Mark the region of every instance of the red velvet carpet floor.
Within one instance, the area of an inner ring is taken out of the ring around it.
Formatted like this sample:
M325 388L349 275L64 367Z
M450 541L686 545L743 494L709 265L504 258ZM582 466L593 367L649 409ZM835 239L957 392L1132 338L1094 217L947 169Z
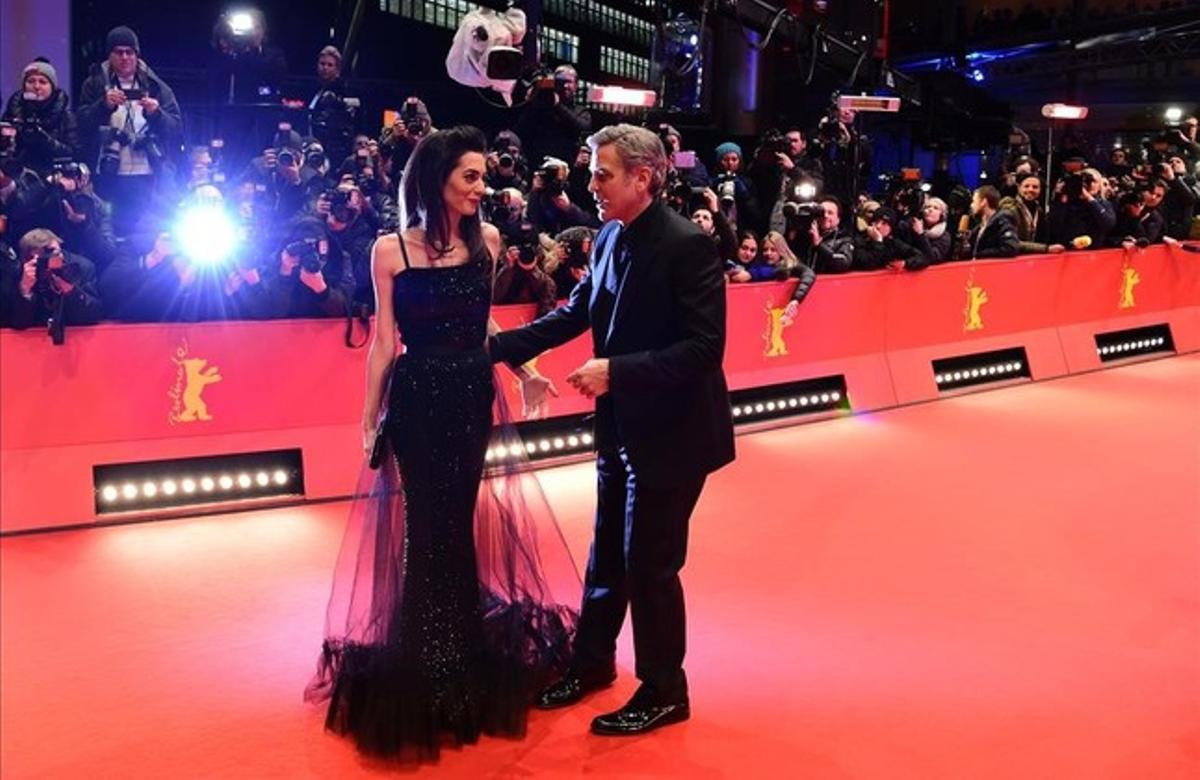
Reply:
M567 711L534 714L525 741L487 739L417 773L458 777L661 776L696 778L1200 778L1200 356L1186 356L887 412L743 436L737 463L711 479L694 518L687 569L693 720L644 737L620 740L587 735L588 719L623 702L635 687L628 631L621 637L619 685ZM322 712L300 701L314 664L345 506L337 504L3 539L0 543L1 772L4 778L349 777L398 773L361 762L350 745L321 731ZM593 500L591 463L545 472L545 485L579 561L584 559Z

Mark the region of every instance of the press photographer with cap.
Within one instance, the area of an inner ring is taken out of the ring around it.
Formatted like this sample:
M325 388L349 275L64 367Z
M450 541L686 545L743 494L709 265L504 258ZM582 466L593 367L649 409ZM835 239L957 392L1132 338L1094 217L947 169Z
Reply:
M22 85L9 99L0 122L11 124L17 132L11 136L13 145L12 156L20 164L45 176L50 173L56 161L67 161L78 158L80 153L78 129L75 115L69 108L69 97L59 86L57 72L49 62L39 59L30 63L22 70Z
M153 196L157 188L169 185L172 159L182 146L182 115L173 91L141 58L139 38L129 27L117 26L106 35L107 60L94 66L80 90L77 116L84 141L85 159L95 159L96 185L101 195L113 205L114 226L118 234L128 233L138 218L138 212Z

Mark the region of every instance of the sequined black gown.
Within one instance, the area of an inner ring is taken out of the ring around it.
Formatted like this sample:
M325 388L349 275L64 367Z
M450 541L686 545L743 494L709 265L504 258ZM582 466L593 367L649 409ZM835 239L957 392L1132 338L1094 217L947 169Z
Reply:
M381 756L420 760L435 759L441 745L474 742L481 733L517 736L524 732L526 714L535 690L564 669L577 615L563 604L577 604L578 574L531 472L512 470L481 480L495 417L500 440L517 441L497 392L493 366L483 346L489 309L491 261L485 250L459 266L409 267L394 279L394 307L405 351L395 362L390 382L386 430L393 457L360 491L340 554L318 673L305 694L314 701L330 698L327 727L353 736L362 751Z

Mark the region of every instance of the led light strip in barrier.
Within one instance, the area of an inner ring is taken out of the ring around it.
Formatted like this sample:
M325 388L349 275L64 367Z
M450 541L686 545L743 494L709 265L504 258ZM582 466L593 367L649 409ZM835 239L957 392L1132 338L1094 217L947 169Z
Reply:
M932 361L931 368L939 392L995 383L1031 378L1027 358L1023 347L957 356Z
M1099 334L1095 336L1097 354L1102 362L1106 362L1159 353L1173 353L1175 348L1169 326L1165 323L1133 329Z
M96 513L100 515L286 497L302 496L304 492L301 450L281 450L269 452L250 453L148 462L99 465L93 468Z

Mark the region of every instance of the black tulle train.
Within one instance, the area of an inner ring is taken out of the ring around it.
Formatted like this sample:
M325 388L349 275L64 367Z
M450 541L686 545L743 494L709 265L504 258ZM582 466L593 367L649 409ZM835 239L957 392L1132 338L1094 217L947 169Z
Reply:
M401 357L392 376L387 429L390 452L379 472L365 470L339 556L317 674L305 692L310 702L328 700L327 728L353 737L360 750L374 756L422 761L435 759L442 745L472 743L482 734L522 736L533 694L566 667L577 616L573 609L581 589L578 573L533 473L511 463L481 479L493 421L498 422L499 442L511 450L518 443L486 356L481 350L452 357Z

